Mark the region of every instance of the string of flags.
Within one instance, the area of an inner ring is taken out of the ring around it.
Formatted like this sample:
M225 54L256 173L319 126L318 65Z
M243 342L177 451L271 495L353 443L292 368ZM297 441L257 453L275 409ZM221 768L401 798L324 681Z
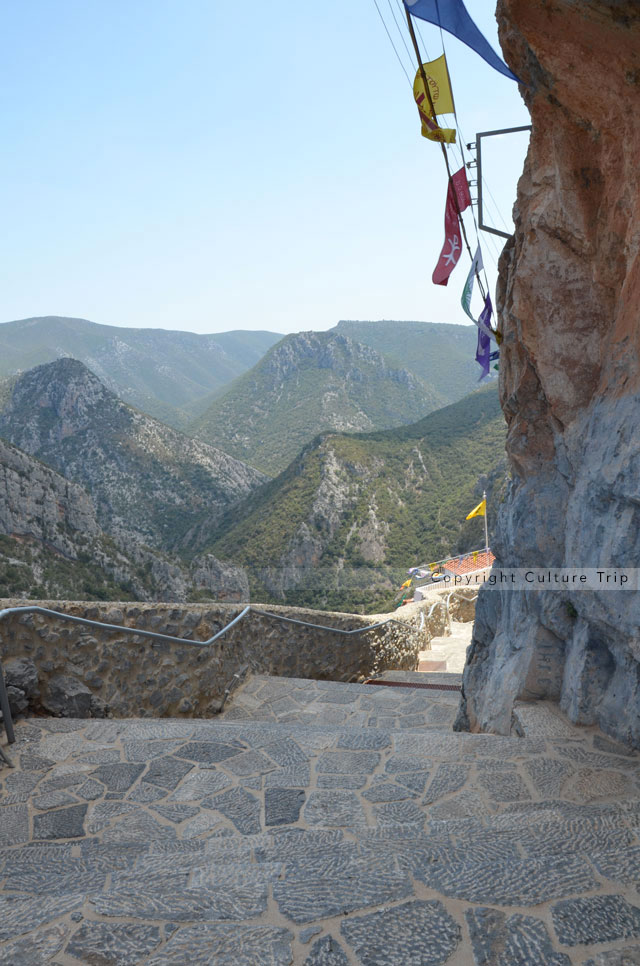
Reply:
M432 278L433 284L446 286L462 254L463 240L471 259L471 266L464 287L461 300L462 308L478 328L476 359L481 368L480 381L488 375L492 364L498 369L500 333L492 327L493 308L490 296L484 289L481 278L484 268L480 243L472 257L465 229L462 214L472 203L465 165L455 172L451 172L445 145L456 144L457 129L440 127L437 118L441 115L456 115L452 86L445 54L432 61L423 63L411 18L412 16L431 23L452 34L477 53L492 67L503 75L519 83L520 81L493 49L471 18L461 0L403 0L410 32L419 65L413 85L413 94L420 118L422 136L428 140L440 143L447 168L448 182L444 221L444 242ZM484 303L481 312L476 316L470 308L476 280Z

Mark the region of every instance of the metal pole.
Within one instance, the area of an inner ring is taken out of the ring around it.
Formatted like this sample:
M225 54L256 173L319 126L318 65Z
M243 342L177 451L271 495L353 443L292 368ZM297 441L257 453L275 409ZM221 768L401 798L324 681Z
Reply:
M418 68L424 87L433 119L437 125L436 113L421 55L410 12L406 9L407 22L418 64ZM462 214L460 210L456 189L452 179L452 174L445 144L440 140L441 148L447 172L448 180L455 206L462 235L471 261L473 261L473 256L470 247ZM476 277L483 299L486 297L484 286L477 271Z
M8 695L5 684L2 668L0 663L0 709L2 712L7 739L10 744L15 743L15 735L9 702Z
M485 549L488 550L489 548L488 534L487 511L487 507L486 500L487 498L486 491L483 491L483 499L485 502L484 525L485 531Z
M482 167L482 138L476 135L476 156L477 178L477 191L478 195L477 199L478 203L479 227L481 230L483 227L483 190Z

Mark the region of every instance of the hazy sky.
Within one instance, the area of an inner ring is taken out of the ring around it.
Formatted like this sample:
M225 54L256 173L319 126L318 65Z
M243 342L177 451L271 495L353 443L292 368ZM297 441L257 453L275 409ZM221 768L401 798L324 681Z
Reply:
M4 5L0 46L4 151L0 157L2 232L0 244L0 321L45 314L78 316L113 324L210 332L258 327L283 332L331 327L340 319L414 319L465 322L458 300L469 266L464 255L445 289L431 285L431 274L442 244L446 177L440 147L422 138L411 89L384 31L373 0L337 0L236 3L207 0L24 0ZM444 34L460 124L467 142L479 131L529 123L516 84L499 75L461 43ZM509 220L528 135L493 140L484 177L504 217ZM410 77L416 72L391 15L402 21L399 0L377 0ZM467 8L492 44L498 48L492 0L466 0ZM432 59L443 51L438 29L423 23L422 36ZM482 233L485 262L491 269L502 240Z

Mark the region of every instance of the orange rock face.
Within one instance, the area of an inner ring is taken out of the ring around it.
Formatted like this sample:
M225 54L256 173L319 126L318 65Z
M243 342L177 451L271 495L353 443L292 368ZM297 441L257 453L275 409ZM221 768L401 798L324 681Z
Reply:
M500 394L508 426L507 448L514 478L499 520L498 562L509 567L639 567L640 555L640 4L635 0L500 0L497 13L505 59L528 86L521 89L532 116L532 137L515 207L516 233L503 250L498 298L499 321L504 335L500 364ZM640 592L581 592L566 594L482 593L470 663L466 671L459 727L509 732L513 702L519 697L555 697L575 721L594 722L625 739L640 744Z
M640 374L638 365L640 272L640 5L615 3L553 2L503 0L498 11L505 54L531 88L524 94L532 116L532 138L526 166L518 191L516 240L503 263L502 316L507 345L500 385L506 413L512 410L514 397L528 382L526 371L530 365L544 392L549 415L566 427L597 395L638 391Z

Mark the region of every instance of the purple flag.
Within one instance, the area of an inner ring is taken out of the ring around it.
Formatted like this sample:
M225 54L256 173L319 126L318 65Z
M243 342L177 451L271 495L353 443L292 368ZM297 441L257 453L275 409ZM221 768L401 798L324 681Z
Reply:
M493 310L490 295L487 294L484 307L478 319L479 324L476 356L476 360L481 366L483 371L480 377L479 382L489 374L491 361L499 357L499 352L491 352L491 340L486 331L491 329L491 321Z

